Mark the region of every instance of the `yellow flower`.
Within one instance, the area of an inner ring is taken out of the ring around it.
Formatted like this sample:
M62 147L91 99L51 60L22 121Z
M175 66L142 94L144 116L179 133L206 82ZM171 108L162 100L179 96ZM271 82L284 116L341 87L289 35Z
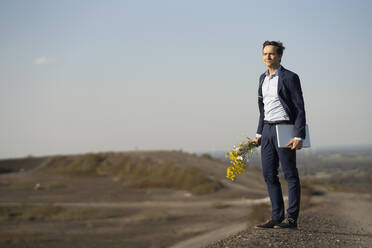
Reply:
M236 177L246 171L246 166L248 166L247 162L242 159L252 153L253 151L257 146L258 145L249 138L246 138L249 140L239 143L237 146L233 146L233 149L227 153L226 157L229 158L231 164L227 169L227 173L226 177L234 181Z

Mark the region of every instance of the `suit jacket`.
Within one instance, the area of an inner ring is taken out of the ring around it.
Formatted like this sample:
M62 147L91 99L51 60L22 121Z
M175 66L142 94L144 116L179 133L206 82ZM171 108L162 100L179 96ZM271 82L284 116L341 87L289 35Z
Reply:
M306 120L305 113L303 96L301 87L300 80L297 74L291 71L286 69L282 65L282 69L279 71L278 88L278 96L281 103L284 109L288 115L291 123L295 125L295 137L299 137L304 139L306 134L305 130ZM262 90L262 85L266 75L264 72L259 78L258 101L259 110L260 114L257 132L258 134L262 134L263 127L264 123L264 108Z

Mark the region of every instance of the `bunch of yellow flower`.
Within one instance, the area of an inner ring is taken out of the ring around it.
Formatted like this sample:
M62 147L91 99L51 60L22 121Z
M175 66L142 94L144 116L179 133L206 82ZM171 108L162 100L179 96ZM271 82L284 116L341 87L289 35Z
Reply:
M239 144L235 146L234 145L232 150L227 153L226 157L230 159L230 163L232 164L227 169L227 176L225 176L233 181L234 181L236 176L240 175L241 174L246 171L247 161L247 156L253 152L253 149L257 147L257 143L256 143L252 140L250 138L246 138L249 140L239 143Z

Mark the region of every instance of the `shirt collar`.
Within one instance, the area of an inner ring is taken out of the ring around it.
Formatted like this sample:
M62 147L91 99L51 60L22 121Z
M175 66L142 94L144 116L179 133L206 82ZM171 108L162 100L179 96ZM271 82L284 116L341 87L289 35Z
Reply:
M280 65L274 74L271 75L271 79L272 78L276 76L279 76L279 72L282 70L282 66ZM270 76L269 75L268 69L265 73L266 76Z

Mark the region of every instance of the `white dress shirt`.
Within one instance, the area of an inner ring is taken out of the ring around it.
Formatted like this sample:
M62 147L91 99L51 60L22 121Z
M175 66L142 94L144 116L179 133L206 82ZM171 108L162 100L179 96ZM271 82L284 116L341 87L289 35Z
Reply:
M278 94L278 86L279 72L282 68L280 65L276 72L270 76L268 71L265 72L266 75L263 82L262 87L262 92L264 107L264 121L282 121L289 120L289 117L281 103ZM261 137L261 134L256 134L256 137ZM298 137L295 137L295 139L302 140Z
M262 86L262 91L264 107L264 121L282 121L289 120L289 116L288 116L279 99L278 92L278 86L279 72L281 69L281 65L271 77L267 70L266 75L264 79Z

